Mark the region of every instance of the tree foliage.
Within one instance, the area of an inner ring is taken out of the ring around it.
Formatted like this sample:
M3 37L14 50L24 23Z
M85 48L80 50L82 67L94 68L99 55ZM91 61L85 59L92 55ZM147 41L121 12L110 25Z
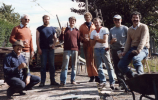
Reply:
M113 17L115 14L119 14L121 15L123 20L122 24L127 25L129 28L132 25L130 13L134 11L138 11L142 14L142 18L141 22L146 24L148 25L150 29L150 33L153 35L155 35L158 34L158 30L157 32L158 26L158 0L88 0L88 4L89 12L91 12L94 18L96 15L94 11L97 9L101 9L103 18L104 25L109 28L113 27L114 26L113 21ZM78 1L80 9L71 8L71 11L83 15L85 11L85 0L76 0L77 3ZM74 1L76 1L75 0L71 0ZM156 34L155 33L156 31Z
M13 27L17 26L20 22L20 16L19 14L14 12L14 8L13 10L11 5L5 5L3 2L3 4L0 8L0 46L2 46L4 42L5 44L6 42L6 46L11 46L10 42L9 44L9 39L11 32L13 28Z

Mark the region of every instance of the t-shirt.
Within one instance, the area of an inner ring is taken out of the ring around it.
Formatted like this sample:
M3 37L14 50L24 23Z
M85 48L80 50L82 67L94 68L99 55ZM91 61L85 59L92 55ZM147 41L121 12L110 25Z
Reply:
M121 27L114 27L110 29L109 40L109 41L113 40L111 39L116 37L117 41L115 43L111 44L111 48L115 50L117 50L121 48L124 48L126 41L127 37L127 33L128 27L123 25L119 26Z
M48 49L49 47L49 45L53 44L53 39L54 35L56 32L54 27L50 26L51 27L46 27L42 25L43 26L38 27L37 30L38 30L40 34L39 33L40 41L39 39L40 43L39 41L40 47L42 49Z
M97 33L97 30L94 30L91 32L90 39L93 39L93 36L99 36L100 39L103 39L103 36L107 34L109 34L109 32L108 28L104 27L101 27L99 31ZM106 43L102 43L96 42L96 44L95 44L94 48L97 48L108 47L108 39L106 39Z

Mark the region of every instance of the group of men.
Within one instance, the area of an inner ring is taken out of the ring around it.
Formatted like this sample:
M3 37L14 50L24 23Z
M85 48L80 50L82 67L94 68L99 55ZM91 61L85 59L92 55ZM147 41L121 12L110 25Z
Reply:
M147 25L140 23L141 18L141 14L136 11L131 14L131 19L133 24L128 30L128 26L121 25L122 19L121 15L114 15L113 20L115 26L109 30L105 27L101 27L102 20L98 18L94 18L92 23L92 17L91 13L87 12L84 14L85 22L80 26L79 30L75 27L76 19L75 17L69 17L69 26L64 29L62 27L62 31L59 37L59 40L63 40L64 42L63 62L62 63L60 79L60 85L55 80L54 52L55 45L57 40L57 36L54 27L49 25L50 18L47 14L42 17L43 25L37 28L36 35L37 50L41 57L41 80L38 76L30 75L29 66L29 60L33 55L33 49L31 33L27 26L29 19L27 15L21 16L21 24L13 29L10 37L10 41L13 45L13 52L6 56L4 62L4 67L5 79L8 85L10 86L7 91L7 96L10 97L17 92L21 94L21 95L25 94L22 90L28 90L32 88L36 84L40 82L40 87L43 87L45 85L46 75L46 68L47 58L49 63L50 81L50 85L57 85L64 86L66 85L67 73L69 61L71 55L71 65L72 69L71 74L71 81L70 79L71 84L77 84L75 79L78 56L80 53L80 42L84 43L83 44L83 49L85 57L88 75L90 78L89 82L93 82L94 80L99 83L99 85L101 88L106 86L106 80L105 75L103 71L103 62L105 63L109 77L109 80L111 89L115 89L114 70L117 77L122 78L124 73L128 78L131 78L137 76L128 68L128 64L133 60L133 64L138 74L143 74L143 66L141 62L144 58L146 58L148 54L149 42L149 31ZM110 45L111 51L113 64L112 66L109 47ZM120 87L122 82L119 82ZM114 69L112 68L114 64ZM118 55L118 51L120 52Z

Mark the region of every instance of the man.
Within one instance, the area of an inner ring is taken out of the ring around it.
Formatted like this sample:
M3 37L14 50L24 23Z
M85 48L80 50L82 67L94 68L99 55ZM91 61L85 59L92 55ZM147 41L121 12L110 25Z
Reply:
M143 74L144 70L143 72L143 66L141 62L146 56L147 58L148 53L149 43L149 31L148 26L142 23L140 23L141 18L141 14L138 12L136 11L131 14L133 25L128 29L127 36L127 38L124 50L122 54L123 58L119 61L118 66L121 71L125 74L126 74L127 77L130 78L134 77L136 74L133 73L128 67L128 66L132 59L133 60L133 64L136 69L137 73L139 74Z
M106 65L109 77L110 85L111 89L115 89L114 86L115 82L114 77L114 72L113 67L111 63L110 55L108 49L107 51L108 45L108 40L109 30L105 27L103 27L101 26L102 20L98 18L94 18L93 21L96 28L96 29L91 32L91 34L90 38L91 46L94 46L94 55L95 63L98 69L98 75L100 79L100 84L99 84L101 88L105 87L106 85L106 80L105 75L103 71L102 60Z
M84 55L85 55L87 69L88 75L90 78L89 82L93 82L95 78L96 83L97 82L99 82L98 74L97 69L94 63L94 54L93 47L90 46L90 39L89 39L91 32L95 29L95 25L91 22L92 18L92 17L91 13L87 12L84 14L84 17L86 22L81 25L79 31L80 29L80 36L81 34L80 38L81 36L81 41L83 44Z
M32 89L32 87L36 84L40 82L40 78L36 76L30 74L29 70L29 66L28 68L27 63L23 55L19 54L22 52L22 48L24 47L23 42L22 40L17 40L13 45L13 51L5 57L4 62L4 74L6 83L10 86L7 91L7 97L10 98L11 98L11 96L15 93L19 93L20 95L24 95L26 94L22 91L24 90L28 90ZM27 71L28 72L23 72L26 71L26 70L23 69L27 69Z
M123 52L124 47L126 40L127 36L127 32L128 28L127 26L121 25L122 19L123 18L119 15L115 15L113 18L113 21L115 25L114 27L110 29L109 40L110 40L111 48L112 59L113 61L115 72L117 79L119 78L117 77L122 78L123 78L122 74L118 68L118 66L117 66L120 59L117 52L119 52L117 51ZM119 86L121 86L122 88L121 82L122 81L118 80Z
M62 32L59 38L60 40L64 40L64 47L63 60L61 72L60 79L61 82L60 83L61 86L65 86L67 77L67 73L69 62L70 56L71 54L71 59L72 65L71 63L72 68L71 75L71 84L74 84L75 86L76 82L75 83L76 70L77 64L78 52L80 49L80 34L78 29L76 27L75 29L76 18L74 17L69 17L69 20L70 26L66 27L65 31L62 31Z
M47 60L48 58L49 67L50 81L50 85L59 85L55 80L55 73L54 58L54 50L57 38L55 29L53 29L55 28L49 25L50 17L47 15L45 15L41 18L43 18L43 25L37 28L36 35L36 41L38 52L41 56L40 55L41 59L41 82L39 86L42 87L45 85L46 75L46 68ZM54 38L54 42L53 40Z
M13 44L14 43L18 40L19 40L19 39L23 41L24 47L22 50L22 52L21 52L24 57L25 57L28 67L29 65L30 56L31 57L33 57L34 53L33 45L32 41L32 37L31 32L29 28L27 26L30 20L28 15L24 14L25 15L21 16L21 22L19 26L14 27L11 34L10 39L9 41Z

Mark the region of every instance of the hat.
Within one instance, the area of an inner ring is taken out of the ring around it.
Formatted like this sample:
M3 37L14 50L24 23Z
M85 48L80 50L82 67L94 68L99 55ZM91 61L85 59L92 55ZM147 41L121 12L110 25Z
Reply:
M20 45L21 46L24 48L23 41L22 40L18 40L14 42L13 45L14 46Z
M116 15L112 18L121 19L123 18L121 16L117 14L118 15Z

